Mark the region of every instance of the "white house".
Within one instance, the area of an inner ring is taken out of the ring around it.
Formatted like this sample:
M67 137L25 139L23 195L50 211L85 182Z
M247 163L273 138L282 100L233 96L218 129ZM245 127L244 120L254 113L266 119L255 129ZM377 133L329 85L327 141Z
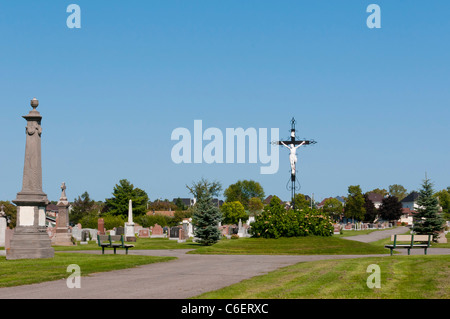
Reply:
M415 211L419 206L417 203L417 200L419 196L419 193L414 191L411 192L411 193L404 198L401 202L403 208L408 208L411 210Z

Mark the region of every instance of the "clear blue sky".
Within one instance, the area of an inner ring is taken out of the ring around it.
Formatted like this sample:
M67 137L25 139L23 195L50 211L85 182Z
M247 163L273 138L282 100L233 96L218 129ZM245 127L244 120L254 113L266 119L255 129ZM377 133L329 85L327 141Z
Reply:
M193 130L194 119L202 120L204 128L279 128L281 137L288 138L291 116L296 118L300 137L313 138L319 143L299 150L299 177L302 192L320 200L328 196L345 195L349 185L360 185L364 191L400 183L409 190L419 189L426 172L438 191L450 185L449 149L450 89L450 32L450 1L315 1L216 0L168 1L4 1L0 2L0 109L0 200L12 200L21 189L25 138L25 120L21 117L30 111L29 100L36 96L40 102L39 110L43 117L42 127L43 187L51 200L59 200L61 182L66 182L68 196L71 201L85 191L98 201L111 196L114 185L124 178L148 193L151 200L159 198L190 197L185 185L204 177L221 182L224 188L240 179L252 179L261 183L267 195L275 194L287 201L290 193L285 188L289 178L288 150L280 148L280 169L276 175L260 175L260 164L173 164L170 155L174 142L170 137L174 128L183 127ZM75 3L81 7L81 29L70 29L66 27L67 5ZM381 29L368 29L366 8L371 2L381 6Z

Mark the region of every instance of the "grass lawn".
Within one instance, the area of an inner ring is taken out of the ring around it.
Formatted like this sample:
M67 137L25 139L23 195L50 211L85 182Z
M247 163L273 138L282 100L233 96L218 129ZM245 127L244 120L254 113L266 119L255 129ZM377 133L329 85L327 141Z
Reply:
M353 259L330 260L313 262L301 263L274 271L268 274L255 277L216 291L206 293L195 297L201 299L262 299L266 298L277 299L382 299L450 299L450 256L429 256L406 256L372 257ZM376 264L380 267L381 275L381 288L375 288L371 289L367 287L367 279L373 273L367 273L367 267L372 264Z
M80 266L82 276L87 275L92 273L109 271L134 267L151 263L168 261L176 258L172 257L137 256L133 255L102 255L84 254L62 253L55 253L55 257L47 259L36 259L6 260L5 256L0 256L0 288L5 287L16 286L68 278L71 273L67 271L67 267L71 264L76 264Z
M273 239L255 238L224 239L211 246L199 246L194 251L188 252L194 254L257 254L298 255L310 255L325 254L329 255L346 254L388 254L389 250L384 248L382 244L370 244L333 237L306 236L308 237L297 237Z

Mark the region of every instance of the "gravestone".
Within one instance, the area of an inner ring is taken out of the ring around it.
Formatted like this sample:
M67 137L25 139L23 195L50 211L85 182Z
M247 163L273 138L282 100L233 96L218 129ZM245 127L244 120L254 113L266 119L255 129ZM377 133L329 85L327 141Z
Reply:
M171 227L169 231L169 239L177 240L179 239L179 235L180 229L179 227Z
M151 239L152 238L163 238L164 236L163 229L160 225L156 224L152 227Z
M52 245L63 246L73 246L72 237L71 233L69 231L69 222L68 209L70 205L67 199L65 192L66 188L65 183L62 183L61 189L62 193L59 202L57 203L58 211L56 227L54 236L52 238Z
M334 227L333 235L334 234L340 234L340 232L341 228L339 224L335 224Z
M124 235L124 227L120 226L118 227L116 227L116 229L115 234L118 235Z
M51 246L51 240L48 235L46 229L46 208L49 203L47 196L43 191L42 183L41 142L42 129L41 124L42 117L36 109L39 104L38 100L34 98L30 103L32 108L28 115L22 117L27 121L26 131L26 140L22 186L22 190L18 193L16 199L12 201L17 207L17 217L16 226L10 243L10 247L6 253L6 260L25 259L50 258L54 258L54 250Z
M80 244L88 244L89 238L89 234L90 234L89 230L82 230L81 235L81 239Z
M105 235L104 220L103 218L99 218L98 221L98 234L101 235Z
M149 238L150 236L150 232L148 228L141 228L139 231L139 237L142 238Z

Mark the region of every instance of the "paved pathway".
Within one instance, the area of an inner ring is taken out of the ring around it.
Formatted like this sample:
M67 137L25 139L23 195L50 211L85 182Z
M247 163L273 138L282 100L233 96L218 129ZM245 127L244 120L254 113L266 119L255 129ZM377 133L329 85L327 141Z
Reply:
M399 234L403 234L407 233L410 229L410 228L402 226L400 227L392 228L384 230L380 230L374 231L368 234L345 237L341 237L345 239L358 241L367 243L377 241L385 238L389 238L392 235Z
M0 288L0 299L65 299L76 298L99 299L103 298L114 299L182 299L192 297L208 291L216 290L255 276L265 274L271 271L300 262L333 259L356 258L375 256L389 256L387 255L237 255L208 255L186 254L187 250L135 250L128 253L133 254L159 256L174 256L178 258L172 261L141 266L134 268L94 274L81 277L81 288L67 289L66 279L30 285L7 288ZM370 238L375 241L379 236L390 237L391 231L383 232L379 231L366 236L363 240ZM450 249L429 249L429 254L450 254ZM98 254L102 251L86 251L82 253L93 253ZM358 235L347 239L361 240ZM121 249L118 253L124 253ZM396 228L399 232L403 230Z

